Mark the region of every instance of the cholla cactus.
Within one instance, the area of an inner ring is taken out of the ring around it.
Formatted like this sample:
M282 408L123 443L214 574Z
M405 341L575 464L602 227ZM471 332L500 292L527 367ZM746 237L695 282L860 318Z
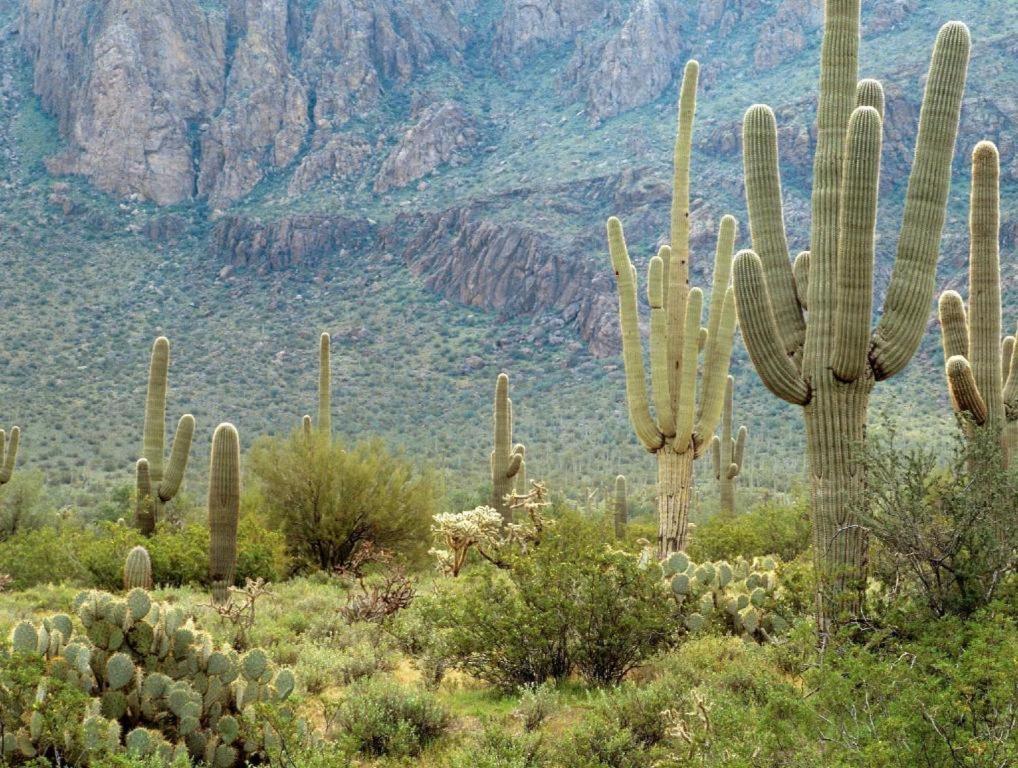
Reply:
M433 534L442 540L447 549L430 551L438 559L441 570L456 578L465 565L470 549L474 547L497 546L503 530L503 519L497 510L487 506L479 506L474 509L457 513L442 513L434 516Z
M168 382L169 342L165 337L159 337L154 343L151 356L145 414L142 454L136 465L136 526L146 535L151 535L166 503L174 498L180 487L186 470L195 424L193 416L187 413L179 420L168 465L164 467L166 402Z
M810 250L792 265L783 216L776 119L770 107L755 105L745 115L743 138L747 198L753 247L735 257L734 280L740 325L752 362L765 385L778 397L803 408L810 471L813 542L818 588L818 630L826 636L838 623L860 616L866 580L867 536L858 514L864 504L865 473L862 460L869 400L874 384L901 372L917 350L927 324L951 177L951 169L971 43L966 25L954 21L942 27L935 47L921 109L915 159L908 184L895 264L878 324L872 331L874 264L884 101L879 82L859 79L860 0L827 0L821 56L817 146L814 161Z
M969 308L967 315L963 298L954 291L945 291L940 298L940 318L948 387L954 411L965 416L969 427L999 430L1006 460L1010 464L1018 445L1018 357L1014 356L1015 336L1006 336L1001 343L1002 313L1001 305L999 156L996 146L989 142L980 142L973 151L970 220Z
M712 443L715 477L719 484L720 492L720 515L727 517L734 517L736 505L735 500L736 479L741 472L744 450L747 437L747 430L745 426L740 427L737 437L732 437L734 377L728 375L725 393L725 402L722 419L722 433L720 437L715 434Z
M521 444L513 445L513 416L512 403L508 395L509 382L507 374L499 374L497 382L493 416L494 428L494 446L490 459L492 490L492 507L497 510L506 524L512 522L512 514L508 500L514 489L514 479L523 471L525 450Z
M275 668L260 648L241 655L229 647L218 648L177 606L153 603L145 590L135 589L122 600L101 592L82 593L74 602L86 636L74 638L70 616L51 616L38 625L22 621L11 634L14 652L47 658L46 676L71 685L91 696L95 704L83 714L84 753L80 764L103 765L104 754L119 748L122 731L125 748L133 755L167 764L183 756L219 768L231 768L259 758L272 737L270 728L260 729L260 734L240 732L245 709L258 702L284 702L296 686L292 671ZM3 757L33 758L48 746L32 712L45 705L50 686L45 679L20 716L27 724L3 743Z
M629 416L639 439L658 459L659 556L684 549L689 534L688 513L692 497L694 460L708 447L721 412L723 382L728 372L736 320L734 297L729 285L737 222L728 215L720 223L707 328L701 328L703 293L699 288L689 288L690 230L690 166L693 122L699 65L693 60L686 65L679 105L679 124L674 155L674 185L669 243L650 261L648 281L650 312L650 357L654 415L649 404L638 316L636 271L627 249L620 220L614 217L608 220L609 249L619 291L620 319ZM697 403L697 376L701 349L704 357L700 396Z
M123 581L125 592L136 588L145 589L151 589L153 585L151 560L148 552L143 546L135 546L126 557L124 568Z
M781 592L777 577L777 560L772 557L758 557L750 561L740 557L731 564L726 561L694 563L683 553L676 553L660 564L667 588L677 604L687 629L694 633L711 622L719 623L732 633L760 642L770 641L788 630L788 622L774 609Z

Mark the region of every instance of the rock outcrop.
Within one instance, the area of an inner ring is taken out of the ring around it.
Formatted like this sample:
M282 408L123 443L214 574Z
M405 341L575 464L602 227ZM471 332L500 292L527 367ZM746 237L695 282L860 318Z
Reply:
M226 32L223 18L200 8L196 3L177 0L155 0L142 4L129 0L33 0L23 3L19 24L24 47L34 66L34 88L46 110L55 115L69 148L49 163L52 173L80 173L101 189L122 196L137 193L160 204L172 204L192 197L196 185L192 138L199 122L216 109L223 99Z
M315 142L294 171L288 186L288 193L292 197L304 194L323 181L342 181L359 175L364 169L366 163L372 152L372 147L365 137L356 134L343 132L332 134L322 132L315 134Z
M493 50L500 64L509 63L518 66L522 63L519 55L537 50L547 45L572 41L581 33L596 23L600 25L618 21L621 14L619 0L506 0L502 14L495 24Z
M315 266L345 250L361 250L372 236L373 226L366 220L330 215L291 215L268 222L243 216L227 215L220 219L212 230L211 243L214 257L229 265L251 267L262 270L277 270L297 266Z
M442 165L458 159L465 159L462 154L477 143L478 131L474 120L455 102L447 101L425 107L415 125L408 130L385 160L374 184L374 190L379 193L406 186L412 182L424 177Z

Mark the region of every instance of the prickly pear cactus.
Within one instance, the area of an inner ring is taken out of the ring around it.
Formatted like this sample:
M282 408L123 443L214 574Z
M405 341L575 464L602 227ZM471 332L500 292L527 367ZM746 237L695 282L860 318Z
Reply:
M283 703L295 689L296 679L289 669L277 669L263 650L255 648L242 655L227 647L219 648L179 607L153 602L146 591L134 588L123 600L102 592L81 593L74 602L84 636L75 636L71 616L57 615L44 619L40 625L22 621L11 633L11 653L40 657L46 662L44 679L19 714L25 726L3 740L0 764L34 757L42 752L39 712L56 680L90 694L93 703L82 712L81 730L87 743L92 741L96 749L86 749L85 765L89 764L89 757L124 749L130 754L168 764L181 756L218 768L228 768L258 761L273 736L268 727L245 728L244 711L256 703Z
M662 561L660 565L667 590L676 603L684 624L689 631L695 632L712 623L749 640L767 642L784 634L789 628L788 621L775 610L781 595L777 574L777 559L772 557L757 557L750 561L741 557L730 563L726 561L695 563L684 553L676 553Z

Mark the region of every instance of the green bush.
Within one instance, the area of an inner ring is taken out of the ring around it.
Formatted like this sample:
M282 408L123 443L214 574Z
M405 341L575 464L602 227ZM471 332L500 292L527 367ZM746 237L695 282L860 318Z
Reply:
M467 765L471 768L537 768L552 767L541 735L527 732L520 734L514 733L490 724L477 741L456 749L442 761L443 768L463 768Z
M716 515L697 527L688 550L689 557L698 562L704 560L731 560L741 555L747 558L766 555L777 555L784 561L791 561L809 549L811 528L805 501L800 501L791 505L774 502L763 504L742 515L727 519Z
M12 476L10 481L0 489L0 543L20 532L39 529L48 519L52 519L57 515L46 497L44 489L44 476L42 471L19 469Z
M461 578L439 581L433 594L420 596L397 622L428 629L421 656L442 656L450 664L505 690L564 678L575 670L596 684L612 684L668 643L673 633L672 606L654 569L642 569L634 556L606 546L599 524L572 515L558 520L537 546L508 558L504 569L480 567L467 571Z
M12 589L22 590L38 584L56 584L63 583L83 585L90 582L90 573L80 558L81 550L79 538L83 531L70 525L62 524L58 526L48 526L34 530L23 531L0 543L0 573L8 574L13 578Z
M348 688L333 717L333 721L342 735L343 741L358 752L372 756L410 757L418 755L426 746L445 733L450 723L449 713L430 693L421 689L408 687L380 678L368 678L356 682Z
M255 444L248 463L259 483L264 508L272 522L284 533L290 553L299 566L330 571L345 565L359 544L370 540L376 547L394 552L409 562L421 562L429 549L431 517L436 513L439 491L435 475L416 467L408 458L389 452L380 441L370 441L349 447L318 437L309 442L300 433L286 440L263 438Z

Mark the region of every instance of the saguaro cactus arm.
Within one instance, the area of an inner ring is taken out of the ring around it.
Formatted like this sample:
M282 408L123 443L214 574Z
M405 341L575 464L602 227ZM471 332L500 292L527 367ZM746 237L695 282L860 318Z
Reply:
M175 497L181 485L186 470L195 427L195 418L189 414L184 414L178 423L174 438L170 459L158 491L160 500L164 502L168 501Z
M148 460L150 473L154 483L160 483L163 473L163 456L165 441L166 398L168 382L169 344L167 337L159 337L154 342L151 355L146 402L143 433L143 444L142 457Z
M810 398L810 391L798 368L789 356L781 339L764 275L764 268L759 256L751 251L742 251L736 256L734 271L735 296L742 333L753 364L765 386L781 399L796 405L806 405Z
M939 302L939 314L945 362L952 357L957 356L968 357L969 352L968 325L967 314L962 297L956 291L945 291L941 296Z
M671 249L665 246L660 249L659 254L650 260L648 275L648 297L650 308L650 346L651 380L658 431L665 438L674 437L676 430L675 420L670 396L672 368L668 354L668 327L667 312L665 308L664 271L664 265L671 257Z
M886 379L902 370L918 348L926 323L930 298L933 294L936 268L950 185L951 165L959 126L960 112L969 61L970 39L968 28L962 22L950 22L941 28L935 47L921 110L915 158L909 180L902 226L892 276L881 317L873 336L873 348L870 355L877 380Z
M988 410L978 386L972 369L966 359L960 356L954 356L948 360L946 367L949 391L955 408L959 413L967 414L977 425L982 426L988 421Z

